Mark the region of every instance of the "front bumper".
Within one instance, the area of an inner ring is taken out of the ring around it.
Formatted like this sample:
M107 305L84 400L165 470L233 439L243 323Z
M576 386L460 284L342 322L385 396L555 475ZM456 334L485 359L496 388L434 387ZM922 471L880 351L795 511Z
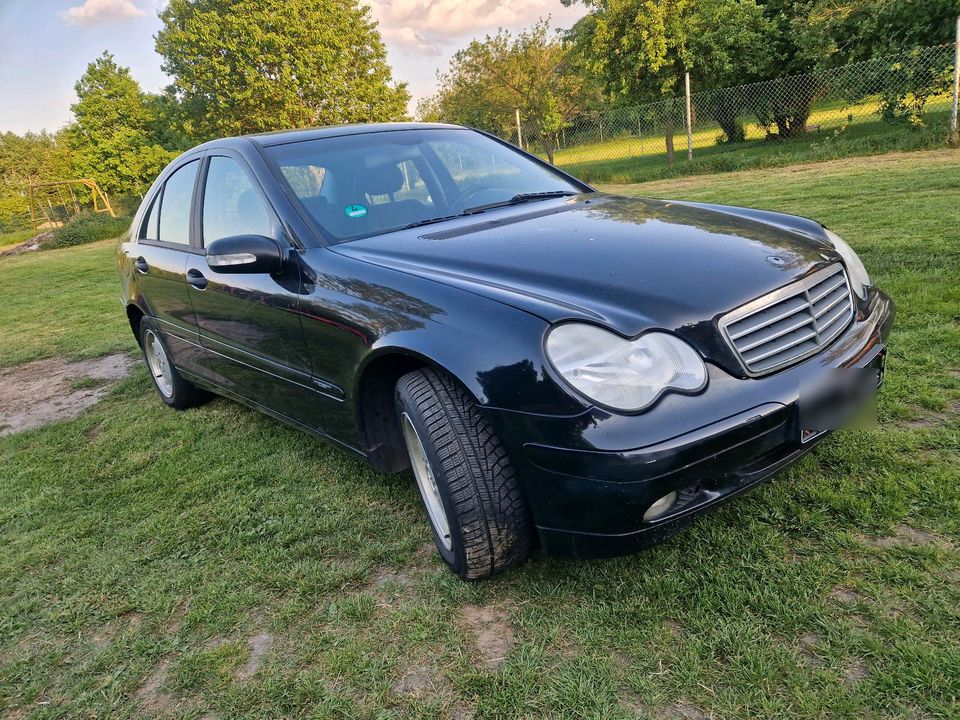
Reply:
M524 486L543 548L548 554L597 557L625 554L658 542L675 533L697 515L761 483L809 452L828 432L802 443L798 406L801 387L816 382L833 369L845 367L876 367L882 380L887 338L896 312L891 299L874 288L849 329L822 352L797 365L761 379L735 378L711 364L709 388L699 396L666 395L652 410L637 416L611 415L595 408L575 417L559 418L491 410L490 417L507 446ZM679 497L664 517L644 523L643 515L654 501L675 490Z

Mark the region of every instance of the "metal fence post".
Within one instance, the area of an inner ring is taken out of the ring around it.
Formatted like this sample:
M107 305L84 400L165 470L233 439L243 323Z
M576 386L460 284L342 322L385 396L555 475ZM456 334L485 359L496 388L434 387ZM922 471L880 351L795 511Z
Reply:
M515 114L517 137L517 145L522 151L523 147L520 112L518 108L515 110Z
M950 142L955 145L958 144L958 111L958 96L960 96L960 17L958 15L956 23L954 68L953 89L953 98L950 123Z
M685 72L685 105L686 123L687 139L688 161L692 160L693 155L692 150L692 122L691 99L691 92L689 72Z

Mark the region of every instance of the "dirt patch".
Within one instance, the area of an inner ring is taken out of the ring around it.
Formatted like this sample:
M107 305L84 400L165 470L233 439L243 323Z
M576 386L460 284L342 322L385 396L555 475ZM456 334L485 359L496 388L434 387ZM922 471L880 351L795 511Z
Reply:
M112 382L129 375L133 361L127 354L118 353L99 358L71 363L59 358L50 358L0 370L0 436L16 433L52 422L75 417L98 402L109 390Z
M124 631L137 629L143 624L144 618L141 613L134 611L130 611L110 621L99 627L90 634L89 639L90 643L98 649L103 649L110 645L116 637Z
M23 242L4 249L0 251L0 257L13 256L31 252L35 252L41 250L41 244L52 238L53 231L48 231L35 236Z
M462 623L473 636L474 645L480 658L480 664L484 669L495 670L500 667L516 642L515 632L510 622L510 613L501 608L468 605L461 609Z
M869 675L869 665L862 659L856 659L846 666L843 671L843 680L846 685L855 685L863 681Z
M395 694L419 697L433 693L438 689L435 681L436 673L432 668L426 665L414 665L405 672L402 677L393 684L392 690Z
M172 713L179 705L175 698L164 689L168 679L170 664L170 660L163 660L153 673L146 678L144 682L134 693L134 697L145 710L155 713Z
M802 635L799 641L800 649L800 654L804 662L811 667L819 667L823 665L823 660L819 657L818 652L823 647L823 641L821 637L813 632Z
M842 587L838 587L830 592L829 596L834 600L844 604L853 604L864 599L860 594L848 588Z
M621 701L621 706L629 712L638 714L643 717L648 717L658 720L707 720L710 716L692 704L682 701L662 706L651 707L634 695Z
M249 650L249 657L246 663L237 671L236 676L237 680L247 680L257 673L262 665L264 656L269 652L273 645L273 636L267 633L260 633L247 639Z
M953 544L947 539L927 531L917 529L907 525L898 525L893 530L893 535L878 538L863 536L859 539L865 544L885 548L904 547L902 546L916 547L931 546L943 549L952 549Z

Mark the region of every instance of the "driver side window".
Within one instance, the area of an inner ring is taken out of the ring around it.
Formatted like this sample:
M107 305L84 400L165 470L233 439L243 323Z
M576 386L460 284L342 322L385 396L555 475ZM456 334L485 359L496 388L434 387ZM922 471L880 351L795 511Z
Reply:
M217 239L241 235L251 235L272 236L272 224L269 212L250 178L237 161L225 156L210 157L203 197L203 238L204 246Z

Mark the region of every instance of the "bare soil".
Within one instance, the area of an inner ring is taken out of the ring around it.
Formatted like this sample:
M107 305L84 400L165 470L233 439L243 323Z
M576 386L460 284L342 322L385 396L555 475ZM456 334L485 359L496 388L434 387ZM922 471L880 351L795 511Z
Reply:
M25 241L0 250L0 257L19 255L24 253L38 251L41 249L41 244L49 239L53 235L52 230L35 236Z
M273 636L267 633L260 633L247 639L249 650L249 656L247 662L237 671L236 676L238 680L246 680L254 676L259 670L262 664L264 656L267 654L273 645Z
M488 670L496 670L503 663L516 641L515 632L509 621L511 617L506 610L494 607L482 607L469 605L464 607L461 612L463 623L473 636L475 646L480 658L482 667Z
M0 436L16 433L52 422L75 417L95 404L107 394L113 382L129 374L134 361L127 354L118 353L94 359L70 363L60 358L48 358L0 370Z
M952 549L953 545L951 541L928 531L914 528L908 525L903 524L895 527L892 535L881 537L861 537L861 541L866 544L883 548L932 546L947 550Z

